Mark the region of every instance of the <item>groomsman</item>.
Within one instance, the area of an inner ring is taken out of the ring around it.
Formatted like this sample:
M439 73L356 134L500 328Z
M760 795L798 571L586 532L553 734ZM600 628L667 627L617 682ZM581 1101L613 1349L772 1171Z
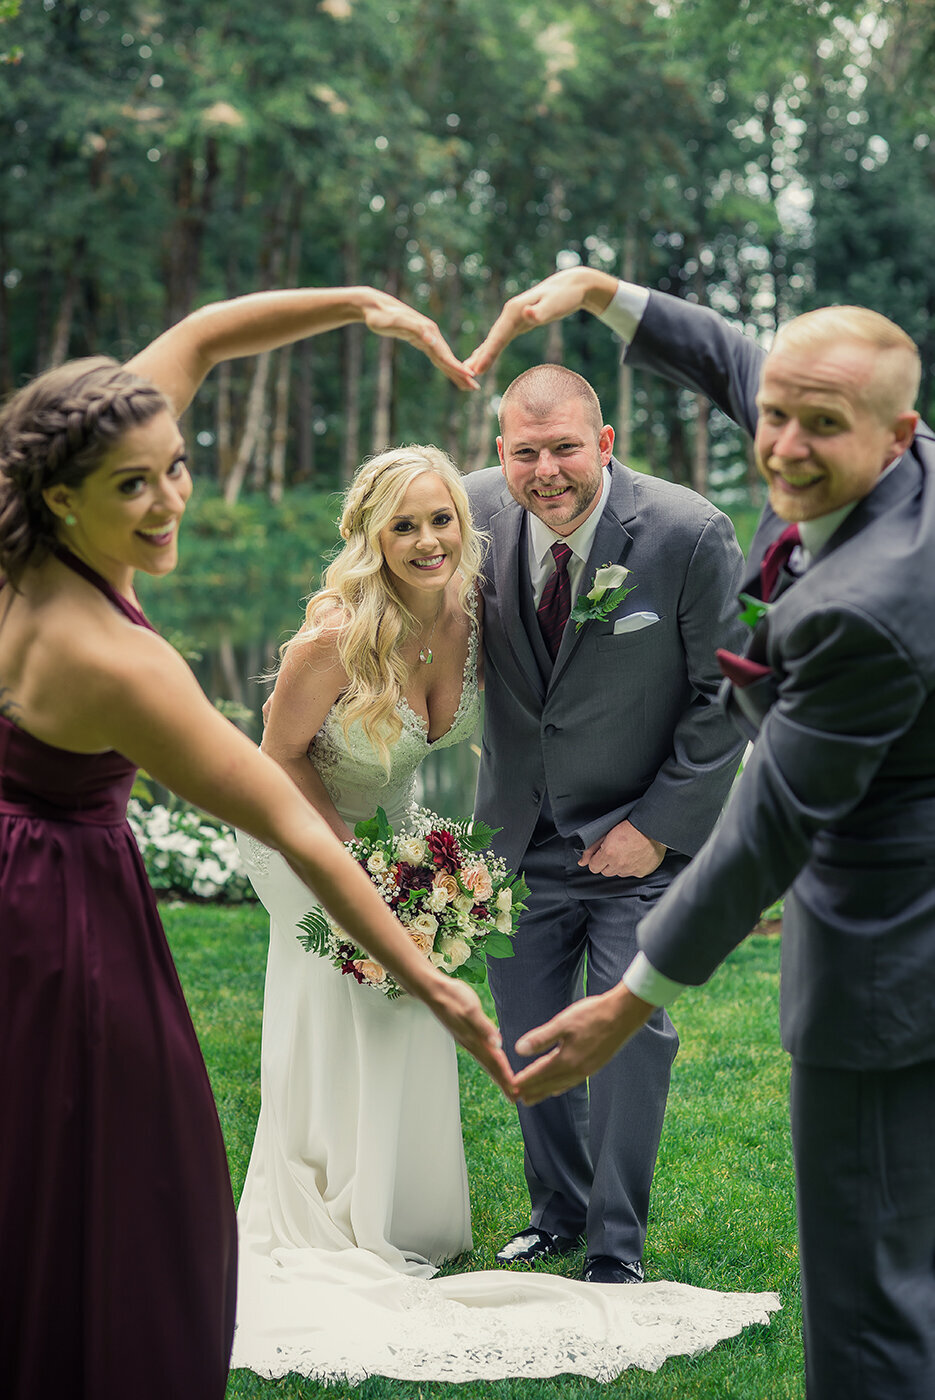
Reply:
M491 985L508 1054L519 1036L581 996L584 965L590 994L615 987L636 951L635 928L711 831L737 769L741 743L717 704L716 646L739 644L733 603L743 562L730 521L700 495L631 470L613 456L614 434L590 385L568 369L543 364L518 377L502 396L497 444L501 465L464 478L476 524L490 535L484 590L485 726L475 814L502 831L493 844L512 868L524 871L532 893L510 958L491 965ZM666 1012L659 1010L616 1060L582 1087L534 1107L520 1106L531 1219L496 1255L507 1265L570 1252L586 1242L585 1280L606 1283L640 1282L651 1184L678 1037ZM590 620L568 618L590 596Z
M587 272L549 279L508 306L470 367L481 371L513 333L585 305L631 342L627 358L704 393L754 433L758 464L770 501L752 548L746 591L760 590L765 607L742 657L724 655L724 700L745 729L760 728L754 751L718 831L640 926L640 952L617 989L562 1014L521 1042L526 1054L560 1046L522 1076L529 1100L564 1090L608 1059L683 984L700 984L747 933L760 910L785 890L781 1016L783 1043L792 1055L792 1102L808 1400L927 1400L935 1394L935 633L935 448L912 407L919 384L919 354L910 339L886 318L858 307L827 308L798 318L780 331L768 356L710 311Z

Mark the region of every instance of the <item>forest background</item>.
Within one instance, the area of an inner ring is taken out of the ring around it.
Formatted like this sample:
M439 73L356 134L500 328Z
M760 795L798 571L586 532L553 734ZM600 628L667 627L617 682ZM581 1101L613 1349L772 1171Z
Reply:
M126 357L200 303L269 286L367 283L389 290L436 318L460 356L480 341L506 298L559 268L583 262L714 307L766 342L778 321L813 305L852 300L888 313L918 341L925 364L920 408L931 418L935 356L935 63L935 8L926 0L585 0L277 0L270 4L145 0L104 7L85 0L0 0L0 392L67 357L100 351ZM748 452L740 436L696 397L620 367L613 337L584 314L516 341L476 395L459 395L408 346L368 336L360 326L215 371L186 424L197 478L213 481L230 503L246 490L278 499L295 485L333 493L365 455L397 441L435 441L469 471L492 461L497 386L536 360L562 360L592 380L618 433L618 454L637 467L693 485L727 507L758 500Z

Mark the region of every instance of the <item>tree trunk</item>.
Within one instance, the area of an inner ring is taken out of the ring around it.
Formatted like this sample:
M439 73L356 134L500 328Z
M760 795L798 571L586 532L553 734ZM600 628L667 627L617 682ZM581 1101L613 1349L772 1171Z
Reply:
M342 332L343 387L342 400L342 411L344 430L341 459L341 479L344 486L349 483L360 461L360 413L364 326L357 323L345 327ZM356 240L350 240L344 244L343 257L346 286L360 285L360 252Z
M491 403L496 394L496 380L497 364L486 373L482 390L470 394L467 407L467 436L463 467L464 472L472 472L493 464L497 458L494 441L497 431L497 420L491 409Z
M315 396L316 388L316 357L314 340L310 338L298 344L298 392L295 452L296 461L293 481L305 483L313 481L316 473L315 434L314 425L316 414Z
M463 432L465 420L465 394L446 379L445 388L444 448L453 461L460 466L463 442ZM446 291L444 304L445 328L454 340L455 329L461 327L463 312L463 285L459 270L456 266L446 279L445 287Z
M631 453L633 430L633 372L622 353L618 361L616 419L615 423L616 437L615 454L619 460L627 461ZM634 220L631 214L627 220L623 246L622 281L636 282L636 241Z
M67 358L79 282L77 273L73 264L68 274L64 291L60 304L53 331L48 362L48 367L52 368L61 365Z
M12 388L12 372L8 329L10 322L6 279L8 268L6 249L5 229L0 228L0 393L6 396Z
M218 481L222 491L225 490L234 462L232 420L232 361L222 361L218 367L217 378L216 423L216 454Z
M271 353L267 351L257 356L247 403L245 423L237 455L223 489L224 500L232 505L239 497L253 453L261 433Z
M560 365L563 363L564 351L564 342L563 321L559 319L549 323L546 330L545 363Z
M376 381L371 444L371 452L377 453L385 450L391 444L393 433L393 401L395 358L397 342L393 337L381 336L378 340ZM387 270L384 289L390 295L399 296L399 272L397 266L392 266Z
M289 412L292 356L293 347L287 344L278 351L278 371L276 376L274 398L274 416L269 467L269 496L272 501L279 502L282 498L285 484L286 460L289 432ZM301 218L302 190L296 187L290 218L291 230L286 275L286 287L293 288L297 285L301 246L300 222Z

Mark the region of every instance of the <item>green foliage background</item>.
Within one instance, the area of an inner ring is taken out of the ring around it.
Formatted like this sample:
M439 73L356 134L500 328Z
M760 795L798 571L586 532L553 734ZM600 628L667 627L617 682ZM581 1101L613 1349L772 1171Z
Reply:
M926 238L932 225L935 11L912 0L386 0L280 0L267 8L240 0L130 0L119 7L72 0L3 0L0 46L19 61L0 65L0 388L8 389L51 362L94 350L127 356L198 303L270 285L368 283L392 290L437 318L461 355L474 347L505 298L561 266L580 260L717 307L746 328L767 338L779 317L828 300L864 301L894 316L918 339L926 366L922 408L931 409L935 273ZM269 488L271 433L286 437L286 484L338 485L364 453L391 440L438 441L469 469L491 460L493 376L481 395L461 397L407 346L390 349L353 329L313 342L272 366L265 392L266 427L252 456L250 485ZM652 471L741 496L750 476L744 445L720 418L708 422L693 397L647 379L635 383L629 455ZM629 415L613 340L586 316L523 338L505 353L499 383L539 358L560 358L592 379L620 433ZM241 441L252 362L208 382L189 423L199 473L223 478Z

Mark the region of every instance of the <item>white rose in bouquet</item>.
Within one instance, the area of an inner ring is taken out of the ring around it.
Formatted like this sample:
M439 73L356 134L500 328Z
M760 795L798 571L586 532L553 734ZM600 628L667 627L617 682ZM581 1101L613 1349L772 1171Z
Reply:
M455 936L445 935L438 940L436 951L442 954L448 966L453 969L461 966L470 957L471 947L466 941Z

